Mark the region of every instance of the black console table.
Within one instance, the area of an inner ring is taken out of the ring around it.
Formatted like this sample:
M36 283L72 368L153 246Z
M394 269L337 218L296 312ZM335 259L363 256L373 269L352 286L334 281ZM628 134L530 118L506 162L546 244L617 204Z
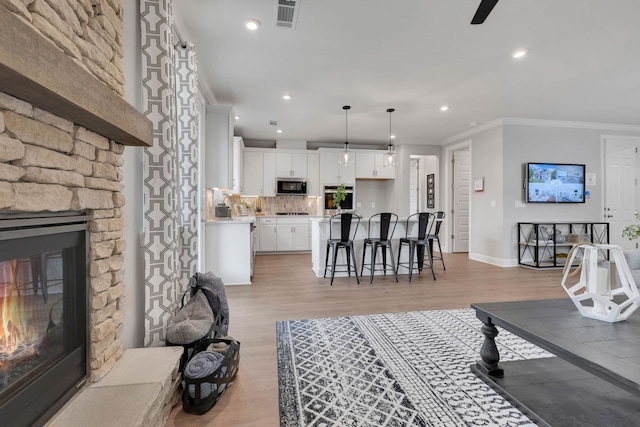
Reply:
M609 223L605 222L518 222L518 246L519 250L518 259L519 265L537 268L551 268L564 267L569 249L576 243L585 242L609 244ZM608 254L603 252L603 257L608 259Z
M544 426L640 426L640 312L635 313L625 321L612 324L582 317L569 298L568 299L472 304L477 316L484 324L482 329L485 339L480 354L481 360L471 367L472 371L537 423ZM497 325L554 354L559 357L500 362L494 339L498 334Z

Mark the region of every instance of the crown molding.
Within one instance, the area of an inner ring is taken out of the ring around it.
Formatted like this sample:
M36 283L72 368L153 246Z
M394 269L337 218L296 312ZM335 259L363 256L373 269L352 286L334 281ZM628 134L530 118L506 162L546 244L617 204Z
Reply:
M532 126L558 127L565 128L588 129L616 131L623 131L640 132L640 125L632 125L609 123L588 122L572 121L546 120L515 118L502 118L503 124L510 124Z
M500 118L454 135L442 140L439 144L445 145L471 136L498 126L511 125L537 126L597 130L628 132L640 132L640 125L631 125L593 122L566 121L552 120L528 119L522 118Z
M478 133L483 132L492 128L503 125L503 119L497 119L477 126L449 137L441 141L439 145L445 145L468 137Z

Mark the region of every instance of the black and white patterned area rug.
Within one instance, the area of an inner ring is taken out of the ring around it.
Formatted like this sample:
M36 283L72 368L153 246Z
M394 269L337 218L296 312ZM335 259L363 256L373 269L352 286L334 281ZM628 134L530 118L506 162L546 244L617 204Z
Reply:
M471 372L470 365L479 359L479 351L484 337L480 331L482 325L472 309L458 309L288 321L277 322L277 337L281 427L350 426L531 426L536 425ZM496 340L502 361L547 357L551 354L504 330L500 330Z

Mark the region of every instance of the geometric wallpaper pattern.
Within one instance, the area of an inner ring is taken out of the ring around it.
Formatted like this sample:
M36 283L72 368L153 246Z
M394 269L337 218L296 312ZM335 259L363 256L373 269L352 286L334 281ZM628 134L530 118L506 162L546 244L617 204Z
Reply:
M180 204L180 232L178 296L182 295L186 289L189 280L196 272L198 261L198 203L199 193L198 142L200 127L198 88L197 57L194 47L191 43L182 42L175 46L177 119L178 163Z
M176 122L175 69L173 60L174 38L172 31L172 0L140 0L142 59L142 92L143 112L153 123L153 146L145 148L143 176L144 182L144 245L145 305L144 346L159 346L164 344L164 333L167 322L177 309L179 204L178 199Z

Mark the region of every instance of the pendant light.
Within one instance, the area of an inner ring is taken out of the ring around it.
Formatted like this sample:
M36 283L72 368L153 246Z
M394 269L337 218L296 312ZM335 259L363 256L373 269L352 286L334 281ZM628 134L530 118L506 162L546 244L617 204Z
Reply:
M348 106L344 106L342 107L345 112L345 135L344 150L340 154L338 162L342 166L350 166L354 164L355 160L355 154L349 150L348 133L348 110L352 107Z
M384 156L383 168L384 167L392 168L390 167L396 167L397 163L397 158L392 141L394 137L391 130L391 115L396 109L390 108L386 110L389 114L389 137L388 152Z

